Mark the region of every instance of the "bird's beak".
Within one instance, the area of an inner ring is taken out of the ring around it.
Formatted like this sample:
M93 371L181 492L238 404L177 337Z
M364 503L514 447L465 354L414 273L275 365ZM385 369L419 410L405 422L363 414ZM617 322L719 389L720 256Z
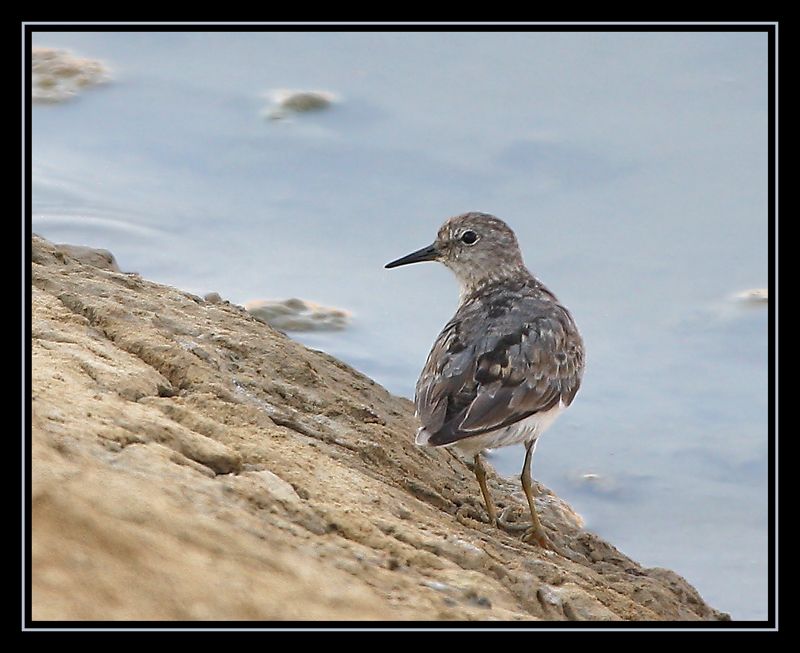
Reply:
M392 268L413 263L436 260L438 258L439 252L434 243L430 245L405 256L386 264L384 268Z

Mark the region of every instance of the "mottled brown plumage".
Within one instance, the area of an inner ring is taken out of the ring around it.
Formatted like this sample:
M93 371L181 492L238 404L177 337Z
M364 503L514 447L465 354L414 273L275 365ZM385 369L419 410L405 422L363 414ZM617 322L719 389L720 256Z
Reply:
M436 446L496 430L520 421L540 411L547 411L562 402L566 406L571 404L580 386L583 367L583 344L570 314L545 287L530 276L503 282L498 281L465 298L434 344L416 387L416 407L423 427L430 435L426 443Z
M527 447L522 479L531 512L534 539L552 547L539 524L532 497L529 468L536 441L562 410L572 403L581 384L584 365L584 344L570 312L525 267L515 234L504 222L491 215L473 212L451 218L441 227L433 244L385 266L392 267L427 260L438 260L454 271L460 284L460 304L457 311L438 336L417 383L415 401L421 425L416 442L428 446L451 446L475 459L475 469L492 523L497 520L480 459L481 449L520 443Z

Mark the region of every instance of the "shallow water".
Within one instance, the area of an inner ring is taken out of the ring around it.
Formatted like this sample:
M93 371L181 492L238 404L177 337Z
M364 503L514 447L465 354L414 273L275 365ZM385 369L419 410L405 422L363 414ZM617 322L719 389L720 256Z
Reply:
M37 105L32 108L33 230L52 240L108 248L124 269L201 294L216 291L233 302L297 297L353 311L353 324L346 332L297 334L297 339L342 358L397 393L410 396L430 345L457 305L457 287L446 268L431 264L385 271L382 264L429 243L444 218L468 210L491 211L516 229L528 265L571 309L587 341L588 367L577 401L538 443L533 475L570 502L586 518L587 526L645 565L670 567L695 584L708 602L742 620L767 618L768 319L766 307L733 301L735 292L767 285L767 38L765 34L345 33L47 33L34 35L34 46L65 48L108 65L113 80L58 105ZM265 119L269 92L282 88L329 91L340 99L331 108L278 120ZM498 450L491 460L501 473L516 474L522 462L522 448Z

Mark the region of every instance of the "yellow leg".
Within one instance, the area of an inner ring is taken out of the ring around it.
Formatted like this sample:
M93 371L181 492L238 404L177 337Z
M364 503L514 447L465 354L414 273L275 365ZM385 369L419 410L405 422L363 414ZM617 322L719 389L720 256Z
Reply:
M495 507L486 483L486 473L481 461L480 452L474 456L474 468L476 477L480 486L484 501L491 525L497 527L497 519Z
M535 441L526 444L526 454L523 469L521 475L521 482L528 503L531 516L531 526L523 536L523 541L528 541L532 540L536 542L541 546L545 548L555 549L543 528L537 514L532 490L531 467L532 455Z

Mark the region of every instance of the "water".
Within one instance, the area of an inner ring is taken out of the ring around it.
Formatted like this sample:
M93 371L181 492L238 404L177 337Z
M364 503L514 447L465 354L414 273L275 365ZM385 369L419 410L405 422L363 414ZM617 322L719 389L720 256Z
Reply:
M354 312L353 328L341 333L297 335L298 339L350 362L392 391L409 397L432 342L457 305L456 284L444 267L428 264L387 271L382 264L431 242L441 221L457 213L478 209L503 217L516 230L529 266L570 307L587 341L588 367L578 399L538 444L533 475L573 504L593 530L645 565L671 567L696 585L706 600L740 620L767 618L768 321L765 307L732 303L731 293L768 284L767 36L754 33L234 33L35 33L34 46L65 48L108 65L114 80L63 104L33 106L33 229L50 240L103 247L112 250L123 269L200 294L215 290L232 302L296 296ZM331 109L277 121L265 120L266 93L280 87L330 91L342 99ZM518 474L523 452L514 448L498 451L491 461L504 474Z

